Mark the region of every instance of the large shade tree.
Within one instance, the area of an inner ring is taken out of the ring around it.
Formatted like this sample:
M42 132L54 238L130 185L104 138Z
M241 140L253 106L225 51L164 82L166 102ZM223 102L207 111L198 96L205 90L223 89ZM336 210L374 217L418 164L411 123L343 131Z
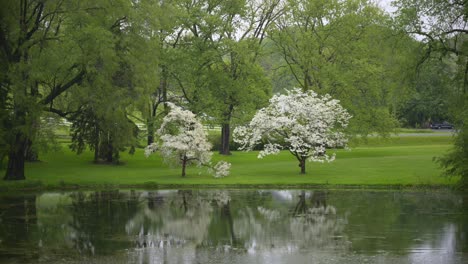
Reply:
M442 64L450 62L452 66L451 70L447 71L449 85L445 82L438 88L446 88L444 93L448 95L448 110L450 120L455 123L457 130L454 147L449 154L439 159L447 174L451 176L461 176L461 183L466 189L468 185L468 132L467 128L468 120L468 48L467 44L468 34L467 14L468 5L467 1L455 1L439 0L435 1L423 0L419 1L413 0L397 0L394 4L397 8L397 20L400 26L408 33L413 35L420 40L421 46L425 52L419 61L419 65L431 63L436 59Z
M145 2L133 4L133 8L126 6L119 6L114 24L110 25L108 21L87 21L88 24L95 23L104 24L103 27L110 27L108 49L105 53L94 54L100 62L98 67L92 72L87 73L86 78L80 85L80 89L68 92L60 101L60 108L67 109L65 117L72 122L72 149L80 153L88 145L94 152L94 162L103 161L110 163L119 163L120 151L130 147L131 153L137 144L138 128L133 120L134 113L141 102L146 100L153 87L148 84L157 82L157 50L159 39L149 31L158 27L146 23L149 18L158 8L156 4L152 6Z
M123 91L132 88L133 95L144 93L144 86L140 85L148 74L141 69L151 69L151 67L142 67L143 62L148 62L144 52L149 50L136 48L149 39L142 34L147 28L138 18L142 17L134 13L135 7L141 2L104 0L94 1L20 0L22 1L3 1L0 18L0 58L2 70L0 77L0 95L1 129L5 140L1 143L6 145L8 160L5 180L20 180L25 178L24 167L26 154L34 140L45 110L66 117L78 114L91 91L95 94L100 94L100 98L106 98L105 94L121 95L113 103L119 102L123 98L130 98L129 93ZM139 82L135 82L134 72L139 72ZM126 81L132 79L131 83Z
M334 160L335 155L326 153L328 148L345 147L347 142L344 131L351 117L345 109L341 107L338 100L334 100L329 95L319 96L311 91L304 92L296 88L283 95L274 95L268 106L259 110L247 127L237 127L234 131L234 140L241 145L240 150L250 150L264 140L264 147L257 157L261 158L267 155L275 154L284 149L289 151L299 162L302 174L306 174L306 160L321 162Z
M198 114L203 113L209 116L212 122L221 125L220 154L230 154L229 143L231 135L231 127L233 123L251 114L266 103L270 90L270 85L258 63L258 59L263 41L266 37L266 31L282 11L281 1L277 0L259 1L242 1L237 0L223 1L213 1L199 0L197 1L180 1L178 5L182 16L178 18L181 22L180 31L176 31L171 39L177 41L175 50L171 50L176 61L168 66L169 80L173 79L173 86L182 95L192 111ZM184 60L184 64L177 63Z
M37 123L44 108L53 108L53 101L67 90L81 83L92 62L86 60L84 55L90 47L80 45L81 40L85 39L90 34L89 28L77 29L81 26L71 22L76 14L66 10L84 10L90 3L74 6L70 3L62 1L44 1L22 0L2 2L0 21L0 57L2 68L2 73L0 81L1 93L0 105L3 119L2 127L6 133L5 137L8 151L8 163L5 178L7 180L20 180L25 178L24 171L25 154L36 131Z
M273 66L276 72L273 76L277 85L287 83L286 85L275 89L294 86L299 87L304 91L312 90L319 94L328 94L340 100L342 105L354 116L349 125L349 131L365 136L375 132L385 135L397 126L394 110L399 100L399 96L407 87L408 57L413 51L412 39L392 29L391 19L371 1L339 0L324 1L320 0L287 0L287 9L269 32L277 50L271 57L277 59L278 53L282 58L282 62Z

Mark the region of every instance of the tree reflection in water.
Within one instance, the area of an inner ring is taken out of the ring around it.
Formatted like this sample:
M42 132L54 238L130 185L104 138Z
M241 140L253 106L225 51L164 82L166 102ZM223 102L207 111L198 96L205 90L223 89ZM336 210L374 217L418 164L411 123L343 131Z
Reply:
M127 221L125 228L127 234L135 238L137 247L152 247L179 246L187 243L200 244L206 236L208 226L211 220L212 207L209 200L201 195L194 195L191 190L177 191L177 195L169 195L165 196L154 192L149 192L147 196L147 202L140 205L139 213Z
M3 258L14 257L19 257L25 260L37 260L39 257L39 248L40 244L36 243L37 239L37 221L36 198L36 194L28 194L30 195L8 196L1 197L0 204L0 261L1 263ZM27 249L17 247L18 243Z
M137 249L151 248L148 250L140 250L136 257L139 263L151 262L149 263L167 263L168 250L172 252L176 251L181 254L170 254L177 259L195 256L197 248L206 244L206 239L208 236L209 226L213 218L214 207L221 206L225 215L229 215L229 203L230 199L227 191L203 191L181 190L176 192L165 191L159 192L148 192L145 196L147 202L140 204L140 211L126 223L125 229L128 235L134 238Z
M313 248L328 248L336 250L342 250L347 247L346 241L342 232L347 220L337 216L335 207L327 205L325 192L302 191L298 194L292 196L297 197L297 201L291 211L278 209L271 209L259 206L255 210L250 208L244 212L242 217L236 221L236 228L239 232L239 235L246 238L245 248L252 253L260 251L271 250L289 252L294 252L303 249L313 250Z
M130 192L121 192L117 190L113 191L102 191L87 193L80 192L71 194L71 204L72 218L68 223L68 238L73 247L81 254L95 255L97 250L101 254L105 254L120 249L128 248L131 244L125 238L126 236L124 227L129 216L136 214L138 210L138 201L135 195ZM110 240L108 238L116 238Z
M0 196L0 262L13 263L167 263L285 263L293 262L363 263L465 263L467 244L467 196L441 192L398 192L326 191L222 190L191 190L169 191L160 190L156 191L114 191L76 192L64 194L52 193L37 195Z

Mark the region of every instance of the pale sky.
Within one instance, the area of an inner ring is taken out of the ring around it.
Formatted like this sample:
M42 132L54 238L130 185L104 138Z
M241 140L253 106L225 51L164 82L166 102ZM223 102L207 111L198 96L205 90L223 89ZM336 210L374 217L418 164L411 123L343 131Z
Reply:
M395 8L391 6L391 2L393 2L393 0L375 0L375 3L376 1L378 5L388 12L391 13L397 10L395 9L397 8Z

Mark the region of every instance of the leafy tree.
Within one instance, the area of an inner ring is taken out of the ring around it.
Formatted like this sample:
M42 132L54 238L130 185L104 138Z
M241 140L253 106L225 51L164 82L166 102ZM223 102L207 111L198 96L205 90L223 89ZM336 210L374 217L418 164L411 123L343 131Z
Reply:
M62 1L44 1L22 0L20 1L9 1L2 3L0 19L0 42L1 64L3 68L0 85L1 89L0 106L5 117L2 123L6 132L6 138L8 153L8 163L5 178L7 180L20 180L25 178L24 173L25 154L32 138L36 132L36 125L43 109L47 106L51 108L55 99L69 89L81 83L87 70L84 54L88 47L79 46L77 35L86 36L87 30L79 31L76 24L72 23L74 12L67 12L73 5ZM72 8L82 9L90 7L88 2Z
M458 131L455 137L455 143L454 148L451 153L439 159L443 167L446 167L446 173L452 176L461 176L461 183L466 189L467 181L468 169L466 165L466 156L468 145L466 127L468 123L467 113L468 105L468 48L466 40L468 39L468 28L466 22L468 18L466 11L468 7L466 1L450 1L442 0L434 1L398 0L394 4L398 9L398 21L400 25L407 33L411 34L420 39L421 45L425 52L420 61L420 65L428 62L432 62L432 58L438 59L443 63L449 61L455 62L453 67L454 71L449 76L451 85L447 85L445 93L449 95L449 115L451 120L455 125Z
M234 131L234 135L235 141L242 145L240 149L246 150L250 150L262 140L268 141L257 157L261 158L267 155L276 154L283 149L288 149L291 154L299 161L299 166L301 169L301 174L305 174L306 170L305 160L322 162L325 161L333 161L335 156L326 154L326 148L344 147L347 141L343 132L346 127L351 116L339 105L339 101L331 99L331 97L327 95L320 97L315 93L311 91L303 92L299 89L295 89L287 92L287 95L276 95L270 100L270 104L266 107L259 110L247 127L237 127Z
M435 158L445 170L444 174L449 177L456 176L460 176L461 178L459 184L461 187L466 189L468 185L468 132L465 125L459 131L455 137L454 146L452 150L447 154L441 157ZM464 125L468 123L468 117L465 116Z
M10 180L24 179L24 166L25 156L36 137L43 112L47 111L66 117L76 116L90 100L89 94L96 95L101 99L109 97L113 104L107 110L104 106L111 101L102 101L100 107L101 112L94 112L94 116L111 117L110 112L125 113L129 105L129 100L137 101L139 95L144 96L146 89L145 83L152 83L150 62L145 56L153 42L144 33L152 30L139 19L148 17L148 13L138 13L137 4L130 1L82 1L76 2L48 0L21 0L2 3L0 34L0 59L5 70L0 77L0 106L2 114L2 131L5 131L8 154L8 164L5 179Z
M83 152L88 144L90 149L94 151L94 162L97 163L101 160L110 163L119 164L120 151L126 150L126 147L130 147L130 153L133 153L137 143L138 127L131 121L127 117L125 112L119 111L112 111L109 116L98 115L96 111L88 105L84 105L77 114L70 117L72 123L71 130L72 140L71 149L75 151L79 154Z
M232 1L204 1L182 2L180 6L183 11L182 26L185 30L181 32L182 37L178 45L178 61L185 61L183 65L177 63L170 73L182 95L192 111L209 116L213 123L221 124L221 145L220 154L230 155L229 142L233 120L243 119L265 103L269 94L269 85L257 60L261 45L266 36L266 30L281 12L281 2L277 0L258 2Z
M288 74L282 80L294 80L293 86L301 87L303 91L312 90L320 94L329 94L340 100L342 104L354 117L350 122L348 130L364 136L374 132L378 132L385 135L397 125L394 111L399 95L406 86L404 77L407 71L407 62L406 55L411 54L414 45L407 45L412 41L407 37L401 37L392 27L390 19L376 6L370 1L361 1L339 0L330 1L314 0L289 0L285 13L275 24L270 33L272 41L276 44L277 52L283 57L283 62L276 67L282 70L277 73ZM285 73L284 67L290 70Z
M418 127L429 127L430 123L439 123L450 119L449 109L450 107L450 95L447 91L451 90L453 83L452 79L456 68L456 62L452 59L448 58L443 60L435 59L428 59L425 63L420 65L414 73L411 88L401 95L401 99L397 108L397 116L403 126Z
M155 151L160 150L163 157L166 161L173 162L182 166L182 177L186 177L186 166L190 164L195 164L199 166L210 166L211 154L211 145L207 140L206 133L203 128L203 126L192 112L183 109L171 103L168 103L171 108L168 114L164 117L163 122L157 133L160 137L160 142L148 145L145 150L145 155L148 156ZM230 164L225 162L220 162L214 166L216 177L228 176L229 172Z
M131 116L146 125L146 136L148 145L154 142L154 135L157 125L168 111L166 102L177 101L174 95L170 90L171 79L170 73L175 64L180 64L180 60L175 56L173 51L176 47L182 37L181 33L183 29L181 26L181 11L179 5L179 1L142 1L135 5L136 12L140 24L143 25L143 29L138 30L142 43L147 43L147 47L139 49L143 57L148 61L143 64L138 62L134 62L142 67L138 69L138 76L142 72L146 72L146 78L141 81L140 85L148 91L144 96L140 96L140 100L136 104L136 110L142 114L139 117ZM161 105L163 108L161 112Z
M145 100L151 87L145 83L155 81L155 71L151 68L158 65L151 60L141 59L146 55L154 54L150 51L157 47L154 38L148 37L147 29L143 24L147 21L141 18L150 15L137 8L144 3L139 3L134 10L126 10L125 7L120 7L121 17L111 27L111 31L114 42L109 45L114 49L109 49L106 54L95 55L101 60L100 67L93 72L87 74L86 79L81 86L81 91L72 94L75 110L68 118L73 122L72 131L72 149L80 153L87 143L94 152L94 161L104 160L109 163L119 163L119 152L129 147L132 154L137 142L138 128L129 117L136 107L137 102ZM138 45L133 43L137 41Z

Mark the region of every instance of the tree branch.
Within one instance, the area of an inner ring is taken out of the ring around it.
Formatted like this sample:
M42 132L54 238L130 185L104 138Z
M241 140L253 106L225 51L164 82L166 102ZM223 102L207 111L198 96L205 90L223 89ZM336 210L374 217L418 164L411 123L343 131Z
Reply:
M70 80L66 83L65 84L54 87L50 94L40 101L40 103L45 104L45 105L51 103L54 99L67 90L71 87L76 84L80 84L82 81L85 74L85 70L81 70L74 78Z
M34 13L36 13L36 9L38 8L35 21L33 27L30 31L26 33L25 40L29 40L32 36L39 28L44 7L44 3L40 3L38 5L40 6L35 8Z

